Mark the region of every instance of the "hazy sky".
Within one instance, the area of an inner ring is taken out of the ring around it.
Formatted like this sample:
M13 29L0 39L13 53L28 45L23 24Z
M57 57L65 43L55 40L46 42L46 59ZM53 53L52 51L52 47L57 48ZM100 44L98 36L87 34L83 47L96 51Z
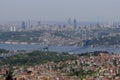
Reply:
M55 20L59 21L66 20L70 17L74 19L75 18L80 21L120 21L120 0L0 0L0 21L14 21L29 20L27 19L34 20Z

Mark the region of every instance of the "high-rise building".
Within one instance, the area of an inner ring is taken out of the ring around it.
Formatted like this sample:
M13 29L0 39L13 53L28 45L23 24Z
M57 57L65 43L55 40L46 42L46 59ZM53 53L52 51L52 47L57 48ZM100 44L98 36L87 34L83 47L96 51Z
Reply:
M41 26L41 22L39 20L37 23L38 28L39 27Z
M97 28L101 28L101 25L98 23L96 24Z
M82 36L82 40L86 40L87 36L87 34L86 29L85 29L81 31Z
M13 30L14 31L16 31L16 27L14 25Z
M72 30L73 28L72 22L70 17L68 20L67 26L67 30Z
M70 25L72 25L71 18L69 18L68 21L68 25L72 26Z
M23 21L21 26L23 30L26 30L27 25L25 25L27 24Z
M15 26L11 26L10 29L10 31L14 31L15 32L16 31L16 27Z
M12 31L12 25L10 28L10 31Z
M77 20L75 18L73 22L74 29L78 28L77 27Z

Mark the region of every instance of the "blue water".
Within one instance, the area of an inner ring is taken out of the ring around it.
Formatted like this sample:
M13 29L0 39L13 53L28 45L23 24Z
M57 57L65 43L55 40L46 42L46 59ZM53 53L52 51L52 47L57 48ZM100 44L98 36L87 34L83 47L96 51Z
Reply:
M97 51L107 51L111 53L113 52L114 53L120 53L120 48L116 48L102 47L82 47L68 46L50 46L49 49L49 51L64 52L80 53L90 52ZM43 48L43 46L39 45L33 45L29 44L25 45L19 44L0 44L0 48L2 49L13 50L29 50L27 51L36 50L42 50Z

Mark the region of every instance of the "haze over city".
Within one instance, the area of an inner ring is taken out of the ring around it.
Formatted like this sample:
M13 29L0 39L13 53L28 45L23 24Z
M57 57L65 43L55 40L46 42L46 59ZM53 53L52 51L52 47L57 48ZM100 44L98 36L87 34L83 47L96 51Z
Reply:
M0 80L120 80L120 9L119 11L120 5L120 0L0 0Z
M9 21L18 21L32 20L40 20L63 21L67 20L69 18L75 18L79 21L87 21L104 22L104 21L107 22L118 21L119 23L120 17L120 10L118 8L120 7L119 2L120 4L120 0L0 0L0 22Z

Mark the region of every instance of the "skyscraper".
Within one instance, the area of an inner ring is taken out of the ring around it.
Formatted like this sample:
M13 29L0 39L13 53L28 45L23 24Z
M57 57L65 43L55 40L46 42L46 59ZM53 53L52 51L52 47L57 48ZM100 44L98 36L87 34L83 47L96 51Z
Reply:
M41 26L41 22L39 20L37 23L37 26Z
M73 22L74 29L78 28L77 27L77 20L75 18Z
M67 26L67 30L72 30L73 28L72 22L70 17L68 20Z
M26 23L23 21L21 26L24 31L26 28Z
M70 25L72 25L71 18L69 18L68 21L68 25L72 26Z
M11 26L10 29L10 31L14 31L15 33L16 29L16 26Z

